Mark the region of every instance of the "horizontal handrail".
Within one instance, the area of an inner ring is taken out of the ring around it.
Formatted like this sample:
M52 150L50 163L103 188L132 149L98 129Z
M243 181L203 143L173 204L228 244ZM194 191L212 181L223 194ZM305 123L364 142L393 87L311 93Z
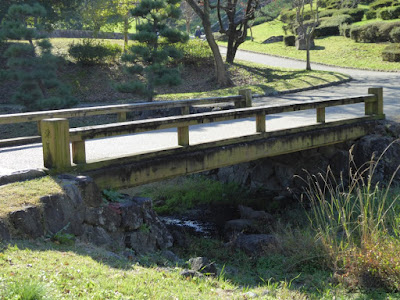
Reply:
M48 118L65 118L82 117L106 114L122 113L147 110L152 110L185 107L196 105L220 103L240 101L245 97L242 95L233 95L235 96L230 96L210 98L193 99L170 101L161 101L146 103L125 104L117 105L100 106L55 110L23 113L0 115L0 124L7 124L27 122L38 121Z
M323 100L318 102L312 101L282 105L273 105L236 109L225 111L210 112L187 115L135 121L120 123L116 123L104 125L90 126L70 129L70 137L71 141L77 141L100 138L121 135L137 133L149 131L202 124L253 117L257 114L263 114L268 115L272 114L313 109L360 103L363 102L374 101L377 97L371 93L370 95L354 96L354 97Z
M365 102L365 115L379 119L384 118L383 109L383 97L382 88L368 88L368 95L363 95L343 98L339 98L317 101L300 102L282 105L273 105L254 107L240 108L224 111L211 112L146 120L135 121L70 129L67 119L51 119L42 121L42 133L44 160L45 168L60 170L71 167L70 142L72 142L72 159L75 164L86 164L85 140L92 139L170 128L177 128L178 141L178 145L185 147L189 146L189 126L229 120L242 119L250 117L256 117L256 133L266 133L266 115L281 113L314 109L316 110L316 119L317 123L321 124L325 123L325 108L330 107L360 103Z

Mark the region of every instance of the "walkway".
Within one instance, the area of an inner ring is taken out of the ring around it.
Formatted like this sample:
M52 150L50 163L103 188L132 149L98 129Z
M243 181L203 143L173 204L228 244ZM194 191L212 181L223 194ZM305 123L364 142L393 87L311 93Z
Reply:
M398 104L400 92L400 73L392 73L376 72L330 67L312 64L313 69L333 71L348 74L354 78L352 82L338 86L272 97L255 98L254 105L260 105L291 102L335 97L352 96L367 93L368 87L377 86L384 86L384 93L385 113L391 119L400 121L400 105ZM164 130L160 131L127 136L115 137L111 139L101 139L87 142L87 160L99 159L157 150L177 145L176 130ZM253 119L216 123L191 127L190 134L191 143L195 144L224 138L237 137L247 135L255 131ZM0 175L26 169L39 168L43 167L41 144L0 149ZM283 129L315 123L315 111L304 111L296 113L273 115L267 117L267 130ZM250 61L275 66L297 69L305 68L305 63L288 59L284 59L261 54L257 54L238 50L237 59ZM327 121L339 119L357 115L361 116L365 113L362 105L354 105L343 108L333 108L327 109Z

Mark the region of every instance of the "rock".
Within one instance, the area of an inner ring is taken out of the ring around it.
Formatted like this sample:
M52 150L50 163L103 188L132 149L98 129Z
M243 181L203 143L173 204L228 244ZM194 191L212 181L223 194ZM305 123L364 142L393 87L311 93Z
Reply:
M270 245L277 246L277 241L275 236L266 234L252 234L248 235L242 234L237 236L235 240L227 244L239 249L245 252L249 255L258 255L264 252Z
M236 220L231 220L225 223L225 230L231 232L242 232L251 231L252 227L254 223L252 220L246 219L234 219Z
M22 235L26 236L30 238L37 238L43 236L44 230L42 223L42 217L38 208L33 206L29 206L22 210L12 212L9 214L9 218L10 222L18 233Z
M250 291L251 292L246 292L244 295L245 299L250 298L257 298L258 296L259 295L255 293Z
M102 205L102 198L101 193L99 189L93 180L93 179L87 176L77 176L76 179L77 184L78 182L78 187L84 200L85 204L89 207L98 207Z
M263 41L263 44L268 44L272 43L281 42L283 41L283 35L279 35L281 36L272 36L267 39Z
M0 242L6 241L10 240L11 237L7 226L6 225L1 219L0 221Z
M97 246L104 246L112 248L122 248L124 245L124 235L121 233L108 233L105 229L101 227L88 225L84 225L84 233L82 237L82 240L95 244Z
M295 45L297 50L304 50L308 49L306 47L306 42L304 38L301 39L297 38L296 37ZM314 39L311 39L310 42L310 50L315 48L315 44Z
M164 257L168 260L173 263L177 263L181 262L181 260L176 254L169 250L163 250L165 251L161 251L163 252L161 253L163 257Z
M25 170L14 172L8 175L4 175L0 176L0 185L2 185L19 181L23 181L37 178L42 177L47 175L46 172L40 169L32 169L30 170Z
M184 248L188 247L188 242L184 231L183 233L182 230L176 229L169 229L170 234L172 235L173 241L174 246L178 246L179 247ZM167 228L169 227L168 225Z
M191 265L191 270L198 272L209 275L216 275L217 273L217 269L214 263L212 262L210 263L208 259L205 257L198 257L194 258L191 258L189 261L190 267Z
M148 231L142 230L142 232L139 228L139 230L134 232L128 233L125 236L125 246L132 249L136 252L140 254L142 254L152 252L159 250L157 246L156 238Z
M196 277L200 278L204 276L204 275L199 272L191 270L184 270L179 274L182 276L186 278L188 277L191 278Z
M243 206L244 205L239 205L239 208L241 219L256 220L261 220L272 221L273 217L271 215L264 211L256 211L249 207Z
M50 195L40 198L40 200L43 204L43 213L44 225L46 232L55 233L64 228L66 233L70 233L79 236L83 233L83 225L85 210L83 204L83 202L78 189L78 194L74 193L64 195L58 194ZM72 191L73 189L68 189L65 191Z
M144 221L143 220L143 215L142 210L139 206L132 202L125 202L127 203L123 203L120 205L121 215L121 227L126 231L131 231L139 229L142 225Z

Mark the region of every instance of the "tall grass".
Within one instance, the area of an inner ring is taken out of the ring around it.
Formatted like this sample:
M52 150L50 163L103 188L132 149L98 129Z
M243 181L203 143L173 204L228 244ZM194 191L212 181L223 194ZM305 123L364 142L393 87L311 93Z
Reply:
M327 253L332 268L342 274L353 276L356 284L362 283L362 278L374 277L376 282L380 282L379 286L392 290L400 290L400 260L397 255L393 256L399 250L399 221L397 205L399 196L391 193L394 178L400 166L396 170L387 183L377 182L374 177L389 145L377 159L373 156L370 161L358 167L355 165L351 149L348 178L341 176L338 181L329 167L325 174L312 175L308 174L305 180L307 184L305 194L311 206L309 217L312 227L316 232L318 240L322 242Z

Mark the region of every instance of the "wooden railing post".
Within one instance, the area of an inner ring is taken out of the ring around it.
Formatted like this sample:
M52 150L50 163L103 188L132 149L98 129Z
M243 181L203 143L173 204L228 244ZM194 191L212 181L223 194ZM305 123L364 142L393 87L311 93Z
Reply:
M256 114L256 132L265 132L266 130L266 117L264 112Z
M365 114L368 115L376 115L381 118L385 118L383 107L383 88L381 87L373 87L368 89L368 94L373 94L376 96L376 100L373 102L366 102L365 105Z
M190 114L190 107L188 106L185 106L181 107L181 113L182 115L186 115Z
M41 121L43 120L39 120L38 122L37 120L37 124L38 134L41 135Z
M67 119L59 118L52 119L48 119L42 120L41 126L41 130L43 149L43 158L45 167L51 169L62 170L71 166L70 146L69 131L69 123Z
M319 107L321 108L316 108L316 118L317 123L325 123L325 107Z
M179 127L177 128L178 138L178 145L183 146L188 146L189 144L189 127L187 126L183 126L185 127Z
M235 108L241 108L248 107L252 107L252 96L251 89L241 89L243 90L239 90L239 95L243 96L243 99L242 99L235 101Z
M72 154L73 162L76 164L82 164L86 163L86 158L85 141L75 141L73 142L72 143Z
M127 112L120 112L118 113L117 114L117 122L125 122L127 118L126 113Z

